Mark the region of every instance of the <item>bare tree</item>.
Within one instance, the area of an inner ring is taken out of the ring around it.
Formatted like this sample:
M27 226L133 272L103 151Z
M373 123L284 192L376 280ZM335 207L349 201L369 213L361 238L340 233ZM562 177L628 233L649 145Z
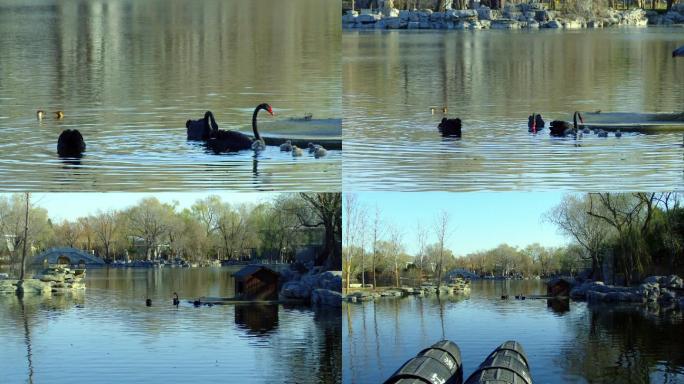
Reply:
M420 281L422 284L422 279L424 268L424 264L425 252L427 241L427 228L423 227L419 222L417 225L416 235L419 248L419 252L418 256L419 260L420 277Z
M401 238L402 234L400 230L394 225L390 224L387 228L389 244L389 251L391 255L393 262L393 266L395 281L395 287L401 287L400 279L399 256L402 250L402 245Z
M109 259L113 240L116 229L117 222L116 218L117 214L114 210L106 210L108 211L100 212L91 220L93 229L97 237L101 243L105 254L105 259Z
M377 286L376 273L376 267L378 240L381 235L381 230L380 226L381 222L380 216L381 212L376 204L375 211L375 215L374 215L372 236L373 238L372 242L373 248L373 252L371 260L371 264L373 276L373 286L374 290Z
M349 285L351 281L352 259L352 249L354 245L354 236L356 229L357 214L359 209L357 195L350 193L346 193L345 196L344 208L345 214L345 252L345 263L344 267L346 278L346 289L349 289Z
M444 260L444 254L445 242L448 235L449 229L449 216L446 211L442 210L440 214L437 216L434 227L437 239L438 251L437 279L438 279L437 286L438 284L438 290L441 286L442 280L442 272Z

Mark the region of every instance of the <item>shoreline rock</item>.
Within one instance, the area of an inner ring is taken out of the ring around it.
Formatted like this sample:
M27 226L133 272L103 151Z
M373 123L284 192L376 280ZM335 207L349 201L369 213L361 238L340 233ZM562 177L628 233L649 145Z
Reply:
M679 276L673 275L668 276L655 276L647 277L640 285L633 287L626 287L606 285L600 281L585 282L572 288L570 292L570 297L574 300L585 300L590 303L603 302L612 302L635 303L645 304L650 303L656 303L667 305L679 303L681 308L682 297L677 297L675 290L679 290L684 289L684 281Z
M281 273L281 281L282 285L279 295L282 299L289 299L302 300L313 305L320 305L337 307L341 307L342 297L341 293L342 283L342 271L323 271L318 267L314 267L308 271L293 269L288 269Z
M457 10L451 9L444 12L434 12L430 9L416 10L381 9L376 11L362 11L360 15L357 11L349 11L341 17L343 29L419 29L442 30L487 29L567 29L598 28L624 26L643 27L650 25L668 25L684 23L684 4L676 4L671 11L663 15L653 11L645 11L641 9L634 9L621 11L609 9L600 15L589 19L548 10L542 3L525 4L506 5L503 11L493 10L485 6L474 9Z

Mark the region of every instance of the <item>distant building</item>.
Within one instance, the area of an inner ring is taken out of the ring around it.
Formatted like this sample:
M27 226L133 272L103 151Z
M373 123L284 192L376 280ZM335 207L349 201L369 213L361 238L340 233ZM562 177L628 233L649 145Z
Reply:
M247 300L276 300L278 297L278 291L279 273L271 269L261 265L249 265L236 272L233 276L235 280L235 296Z

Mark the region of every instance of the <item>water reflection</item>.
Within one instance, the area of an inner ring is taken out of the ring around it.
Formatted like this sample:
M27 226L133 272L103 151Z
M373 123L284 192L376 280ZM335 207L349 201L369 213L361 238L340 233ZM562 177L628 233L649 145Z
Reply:
M231 276L238 268L90 269L86 279L87 290L84 294L46 297L26 295L22 305L14 295L0 295L0 373L0 382L23 382L27 381L59 383L73 382L73 370L65 369L64 362L59 356L68 356L79 364L79 381L96 382L105 376L119 382L181 383L190 381L211 382L274 382L329 383L341 381L341 322L339 309L278 306L240 306L226 305L196 308L185 299L202 296L232 296L234 283ZM177 307L172 304L173 291L178 291L183 302ZM152 298L153 306L145 307L145 296Z
M681 311L662 311L656 308L608 305L588 307L589 322L575 324L573 331L574 339L561 349L561 365L570 372L582 375L588 382L597 383L680 383L684 378L684 334L681 329L684 324Z
M602 138L589 134L577 139L550 137L547 129L536 135L527 132L527 117L534 112L542 114L547 123L555 119L571 120L573 110L585 111L664 112L679 111L684 101L684 90L679 86L684 80L684 62L673 60L668 52L684 38L684 30L650 28L576 31L436 31L344 32L343 39L345 166L344 181L361 189L444 190L566 190L570 189L623 190L644 190L683 187L682 133L664 133L655 135L625 134L620 138ZM463 119L462 140L443 140L436 129L442 113L431 114L429 107L448 106L449 116Z
M235 324L242 328L246 329L250 334L258 336L267 336L271 331L277 327L278 323L278 305L235 305Z
M273 177L254 179L253 151L218 155L186 140L185 121L212 109L221 128L250 132L251 111L264 100L272 104L280 119L312 112L316 118L340 118L341 112L340 2L333 1L304 0L280 1L209 0L198 3L190 0L114 1L87 1L32 0L26 3L0 0L0 50L3 54L3 64L0 68L0 150L0 175L5 189L28 190L163 190L189 188L227 188L242 190L339 190L341 173L341 152L333 150L322 160L305 156L296 160L272 147L260 155L259 172ZM63 129L78 129L84 136L88 149L80 163L59 159L56 154L57 137ZM44 109L48 115L41 121L36 120L36 109ZM51 112L63 109L64 119L55 119Z
M637 307L588 307L585 303L577 302L530 299L532 295L543 295L547 289L542 281L510 281L472 281L470 295L436 296L413 296L397 299L386 298L364 303L343 305L342 328L344 343L343 351L345 363L343 374L345 383L381 382L387 378L402 364L422 349L444 337L456 342L461 349L464 367L464 376L469 376L495 346L506 340L513 339L522 343L529 357L534 381L542 383L646 383L651 382L678 383L684 380L684 350L681 330L684 323L683 312L659 308ZM500 300L502 290L525 295L527 300Z

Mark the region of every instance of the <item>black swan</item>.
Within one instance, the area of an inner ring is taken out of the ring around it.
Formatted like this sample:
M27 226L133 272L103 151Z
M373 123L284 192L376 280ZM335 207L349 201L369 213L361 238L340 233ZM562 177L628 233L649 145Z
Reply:
M207 111L202 119L194 120L186 120L187 140L207 141L210 137L212 131L218 131L218 126L215 121L212 111Z
M86 149L86 145L81 134L78 130L68 129L63 131L58 138L57 151L60 157L80 157L85 150Z
M287 140L286 142L280 145L280 151L289 152L293 150L293 146L292 145L291 140Z
M203 303L201 303L200 299L196 299L198 300L193 301L193 305L196 307L202 306L200 305Z
M151 307L152 305L152 303L151 299L146 299L146 305L147 307Z
M438 126L439 132L444 136L450 136L461 137L461 121L459 118L451 119L443 118Z
M545 128L545 123L541 115L534 113L528 117L528 132L535 133Z
M550 134L553 136L558 136L560 137L568 135L575 134L577 131L578 126L577 121L578 117L583 124L583 119L580 113L577 110L573 115L573 125L571 126L569 122L563 121L555 120L550 123Z
M173 300L173 304L174 306L178 306L180 302L179 299L178 295L175 291L173 294L174 295Z
M265 144L258 131L257 126L257 115L260 110L266 110L269 114L274 115L271 106L263 102L255 108L252 119L253 138L237 131L213 129L211 133L210 138L207 142L207 146L217 152L231 152L250 149L257 151L265 149Z
M684 56L684 46L682 46L676 49L672 52L672 56L673 58L679 56Z

